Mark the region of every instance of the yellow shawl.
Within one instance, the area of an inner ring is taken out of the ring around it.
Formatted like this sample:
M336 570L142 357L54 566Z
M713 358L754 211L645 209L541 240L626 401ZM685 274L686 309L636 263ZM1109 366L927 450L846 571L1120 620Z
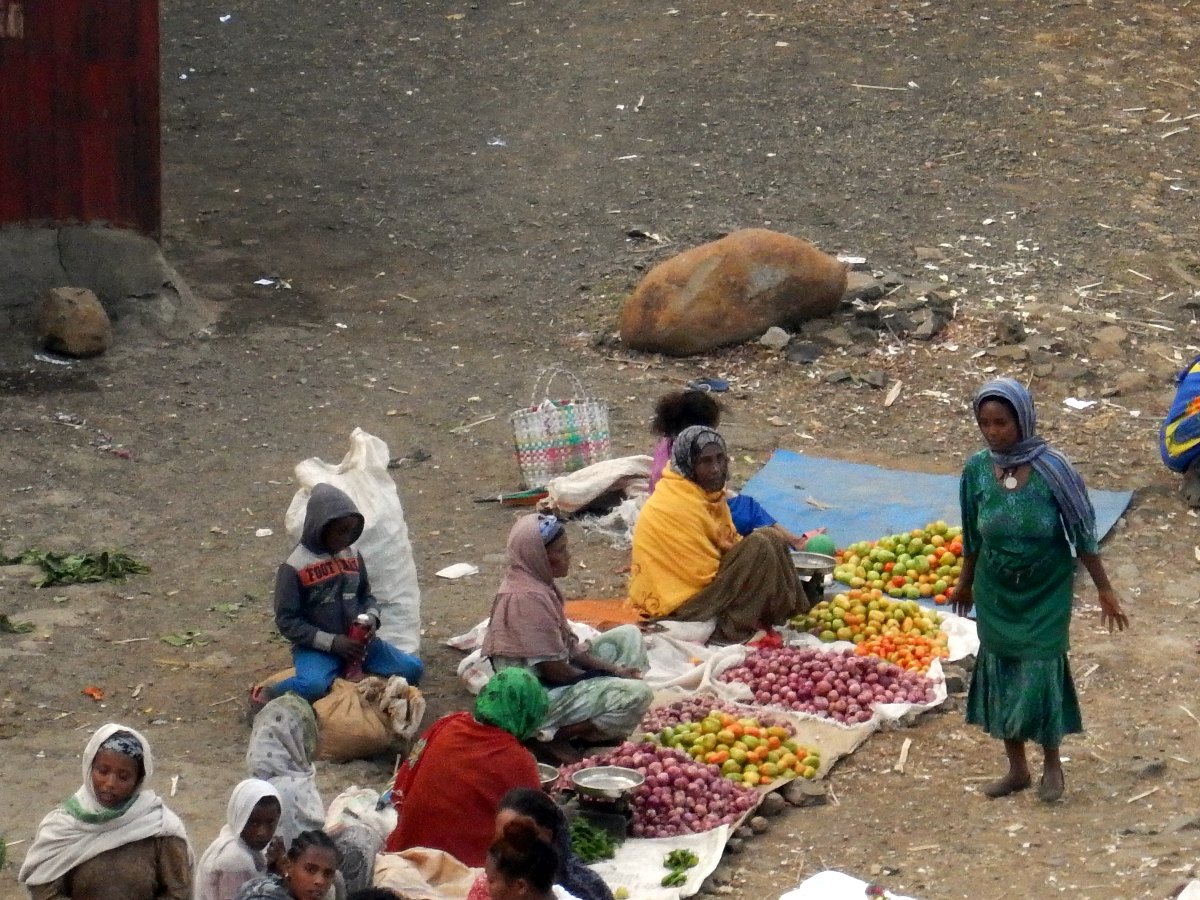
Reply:
M710 583L716 576L721 559L740 539L735 530L724 491L706 492L696 483L684 477L668 466L641 511L634 529L629 597L631 605L643 615L655 617L667 616Z

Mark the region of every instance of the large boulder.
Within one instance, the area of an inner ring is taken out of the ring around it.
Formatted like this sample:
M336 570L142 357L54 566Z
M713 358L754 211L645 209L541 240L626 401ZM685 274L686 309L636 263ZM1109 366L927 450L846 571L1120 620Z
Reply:
M847 286L847 267L806 240L764 229L746 229L681 253L651 270L626 301L620 321L621 341L633 349L683 357L757 337L774 325L793 331L804 320L827 316L836 309Z
M76 357L91 357L105 352L109 347L112 337L112 327L106 311L94 292L83 288L61 287L48 290L41 300L38 318L38 336L42 346L49 350Z

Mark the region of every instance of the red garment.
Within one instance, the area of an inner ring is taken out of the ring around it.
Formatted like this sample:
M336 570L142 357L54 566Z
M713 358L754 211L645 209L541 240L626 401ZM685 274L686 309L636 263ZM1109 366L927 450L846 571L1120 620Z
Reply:
M419 846L442 849L470 867L482 867L495 833L494 821L502 796L517 787L540 788L540 783L535 759L514 736L498 727L478 722L466 711L446 715L428 729L397 773L391 798L399 813L399 823L386 842L389 853Z

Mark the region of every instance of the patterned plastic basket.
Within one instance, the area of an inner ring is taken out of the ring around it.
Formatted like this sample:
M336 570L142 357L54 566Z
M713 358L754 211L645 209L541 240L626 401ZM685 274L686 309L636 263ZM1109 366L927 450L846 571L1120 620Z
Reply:
M528 488L542 488L553 478L609 458L611 450L608 410L607 403L585 397L582 385L574 375L563 370L552 370L538 376L529 407L514 412L511 416L517 460L524 483ZM555 401L549 398L551 383L558 374L566 375L574 385L575 395L572 399Z

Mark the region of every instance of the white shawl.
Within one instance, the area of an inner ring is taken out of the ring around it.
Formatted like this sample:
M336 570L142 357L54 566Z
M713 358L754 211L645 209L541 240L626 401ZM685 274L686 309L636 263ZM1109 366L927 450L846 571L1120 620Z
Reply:
M232 882L242 883L265 872L265 859L262 853L254 850L242 840L241 835L256 805L265 798L279 799L279 793L271 784L260 779L245 779L235 786L227 805L227 819L218 836L202 855L196 869L193 891L193 900L231 900L237 889Z
M83 783L73 798L85 812L98 813L106 810L94 793L91 774L92 763L102 744L117 731L131 733L143 747L145 776L137 787L133 803L118 817L94 824L81 821L61 805L48 813L42 821L19 871L18 879L21 884L39 885L51 883L77 866L109 850L152 837L187 837L183 823L154 792L144 788L153 771L153 758L148 741L136 730L120 724L106 724L96 731L85 748L82 759Z
M281 802L282 814L276 833L287 846L303 831L323 828L325 809L316 785L315 770L312 759L316 747L317 727L315 716L309 703L292 692L269 702L255 717L246 755L249 776L269 782L278 792Z

